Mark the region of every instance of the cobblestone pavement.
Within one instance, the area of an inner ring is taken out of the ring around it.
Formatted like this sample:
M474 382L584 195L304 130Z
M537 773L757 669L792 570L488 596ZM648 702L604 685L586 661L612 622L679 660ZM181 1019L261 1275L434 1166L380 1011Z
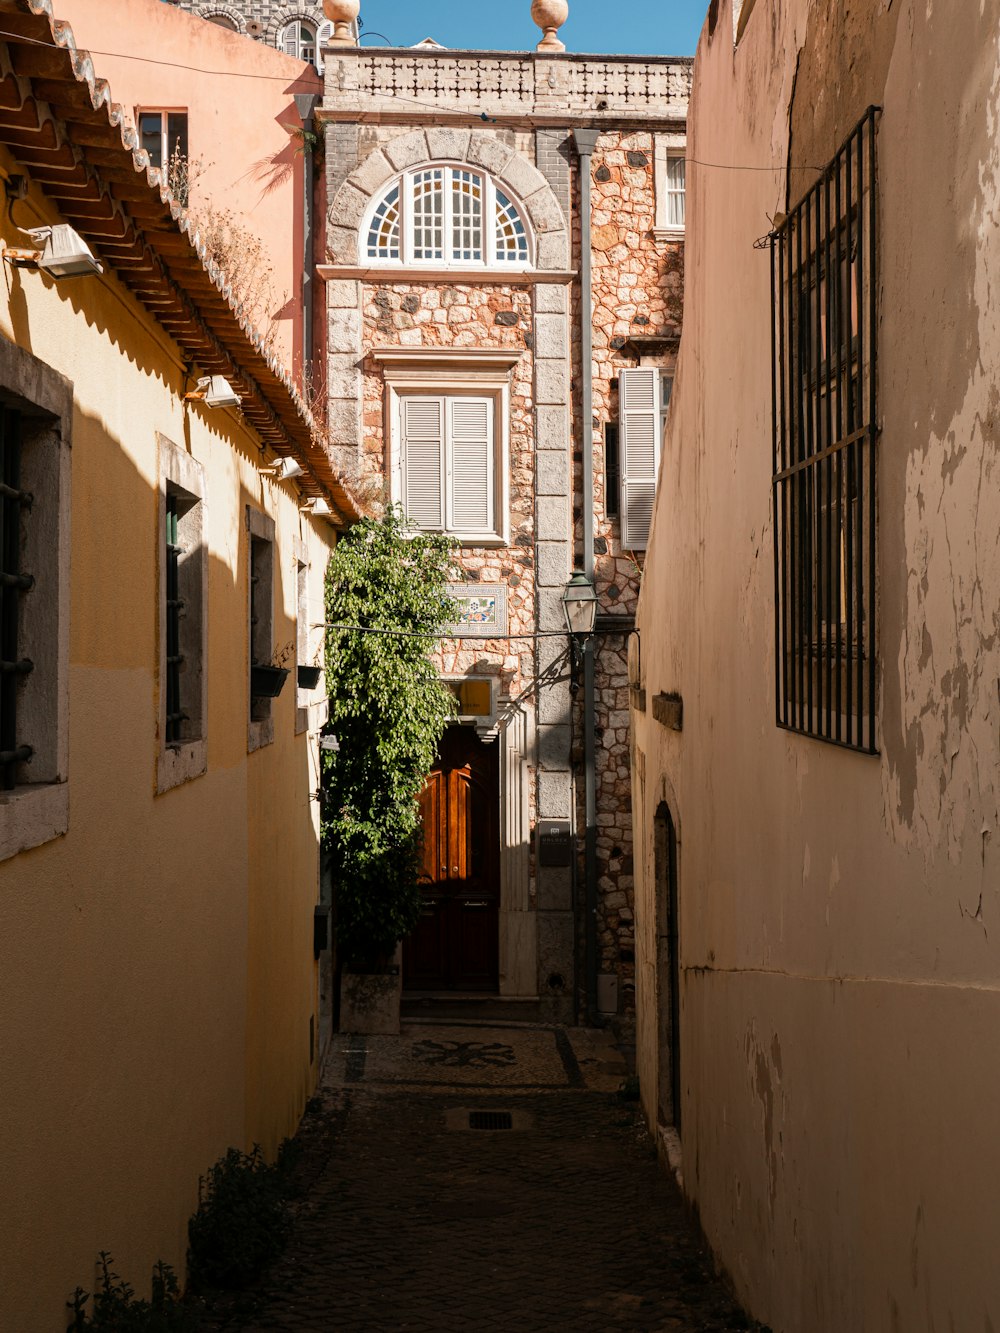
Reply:
M713 1276L711 1262L691 1226L674 1183L658 1165L634 1104L616 1095L626 1070L606 1035L582 1030L405 1025L402 1037L336 1037L323 1084L300 1133L315 1179L301 1204L290 1249L265 1283L249 1333L288 1329L344 1333L409 1330L425 1333L573 1333L577 1330L734 1330L752 1327ZM509 1116L510 1128L470 1129L470 1111Z

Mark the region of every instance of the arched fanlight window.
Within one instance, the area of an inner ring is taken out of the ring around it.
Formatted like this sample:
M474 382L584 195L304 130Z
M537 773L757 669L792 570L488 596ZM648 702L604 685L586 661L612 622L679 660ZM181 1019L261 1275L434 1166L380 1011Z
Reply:
M231 18L225 15L219 14L211 14L206 16L208 21L229 31L237 32L238 28L236 22Z
M435 164L412 169L387 186L370 209L363 235L363 255L370 261L389 264L418 265L525 267L531 262L527 227L515 202L485 173L466 166Z
M311 24L301 20L296 20L286 25L281 34L280 45L284 53L300 60L315 64L317 53L316 30Z

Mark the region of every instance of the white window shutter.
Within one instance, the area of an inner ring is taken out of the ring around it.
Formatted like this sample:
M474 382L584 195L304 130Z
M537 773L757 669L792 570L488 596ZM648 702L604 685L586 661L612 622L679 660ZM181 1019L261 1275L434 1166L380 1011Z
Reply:
M402 450L402 501L406 517L421 530L441 530L444 526L444 400L436 397L404 397L401 401Z
M622 544L625 549L634 550L646 549L653 510L660 449L660 420L658 390L658 373L656 369L640 367L620 370L619 386L621 458L621 502Z
M316 53L315 62L318 73L323 73L324 68L322 50L323 46L329 42L333 33L334 25L332 20L325 20L318 26L316 37Z
M493 405L491 399L460 396L448 399L450 456L449 463L450 529L462 533L492 532L494 525L493 505L494 497Z

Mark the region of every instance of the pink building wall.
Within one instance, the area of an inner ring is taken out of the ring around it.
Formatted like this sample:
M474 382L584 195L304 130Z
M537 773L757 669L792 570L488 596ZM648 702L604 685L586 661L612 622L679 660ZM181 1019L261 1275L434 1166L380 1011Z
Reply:
M196 210L210 200L216 209L232 210L262 242L273 269L274 308L268 312L277 323L275 351L298 376L302 364L303 160L295 93L321 92L321 80L314 68L265 45L154 0L62 0L58 14L71 25L78 46L91 52L96 74L109 82L113 99L135 115L137 108L187 110L189 118L189 159L204 164L192 190L191 205Z

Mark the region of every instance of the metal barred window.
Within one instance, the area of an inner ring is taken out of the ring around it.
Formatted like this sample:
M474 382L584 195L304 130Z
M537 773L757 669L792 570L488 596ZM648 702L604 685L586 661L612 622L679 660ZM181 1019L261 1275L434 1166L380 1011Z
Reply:
M168 490L166 496L166 547L165 551L166 629L166 744L171 745L179 744L182 738L182 724L185 719L181 698L181 669L184 659L180 649L180 620L183 604L179 594L179 563L182 550L178 539L179 517L178 496Z
M21 417L17 411L1 410L0 415L0 788L10 791L16 785L18 764L30 760L33 750L18 737L18 698L24 679L33 670L33 663L19 653L19 624L22 614L21 601L34 587L34 576L20 568L24 517L31 509L33 497L21 488Z
M816 184L771 237L773 477L775 581L776 721L782 727L869 753L876 753L876 297L877 291L876 108L870 108Z

